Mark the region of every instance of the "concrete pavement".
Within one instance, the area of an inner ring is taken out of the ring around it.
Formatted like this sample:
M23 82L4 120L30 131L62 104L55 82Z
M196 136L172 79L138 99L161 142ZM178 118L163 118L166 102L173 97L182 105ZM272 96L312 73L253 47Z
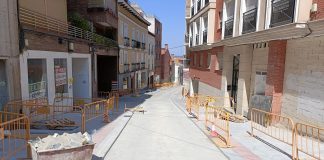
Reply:
M168 89L162 89L157 92L153 93L151 98L147 99L141 105L146 110L145 114L139 113L135 113L108 152L104 158L108 160L161 160L195 160L199 159L208 160L212 160L216 159L219 160L228 159L219 148L217 148L197 126L172 102L171 97L175 96L179 96L180 87L175 87Z

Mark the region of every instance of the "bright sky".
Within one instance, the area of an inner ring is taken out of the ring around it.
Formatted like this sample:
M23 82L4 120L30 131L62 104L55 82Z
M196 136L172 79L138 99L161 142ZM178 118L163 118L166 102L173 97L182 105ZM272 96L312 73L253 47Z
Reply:
M183 55L185 51L184 48L184 44L185 22L185 0L131 0L131 2L135 2L135 3L139 4L146 14L147 13L152 14L157 16L160 21L162 22L163 28L162 46L163 48L165 43L169 44L169 46L171 54L179 55Z

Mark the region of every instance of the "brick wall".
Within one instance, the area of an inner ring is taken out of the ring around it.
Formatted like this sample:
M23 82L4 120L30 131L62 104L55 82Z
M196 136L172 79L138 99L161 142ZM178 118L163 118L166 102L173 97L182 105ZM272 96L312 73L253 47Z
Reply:
M222 29L220 25L219 26L221 19L222 21L222 17L219 17L222 15L218 14L223 11L223 0L218 0L216 1L215 20L215 41L217 41L221 40L222 35L221 31L222 33Z
M223 47L217 47L212 49L193 52L190 53L190 69L189 74L192 79L196 77L200 80L199 81L209 85L220 90L221 89L221 85L222 71L216 70L215 69L218 62L217 55L219 52L223 52ZM209 70L207 65L208 57L208 53L211 53L210 68ZM194 59L194 54L197 54L197 62L196 66L193 65ZM200 62L200 58L202 54L203 60L203 64L201 67L199 66Z
M282 104L282 114L290 117L296 122L310 123L317 126L324 127L324 83L323 79L324 75L324 35L319 37L308 38L289 40L287 44L286 61L284 86Z
M272 112L275 113L279 114L281 113L281 109L283 90L283 86L285 69L285 65L286 51L287 41L285 40L278 40L274 41L270 41L269 44L268 64L267 71L267 81L266 90L265 92L266 96L271 96L273 97L272 104Z
M311 20L313 20L324 19L324 1L322 0L312 0L314 1L312 2L317 4L317 9L318 11L314 13L311 13Z

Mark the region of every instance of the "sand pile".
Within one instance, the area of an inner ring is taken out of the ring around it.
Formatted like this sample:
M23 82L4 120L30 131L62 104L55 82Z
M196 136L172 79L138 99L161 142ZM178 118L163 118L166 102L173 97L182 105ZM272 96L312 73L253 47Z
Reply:
M87 133L82 134L79 132L80 133L67 134L69 133L64 133L61 135L58 134L50 135L42 139L41 138L37 138L36 140L30 142L31 146L35 148L38 152L54 150L59 150L73 148L80 147L87 144L93 144L91 136Z

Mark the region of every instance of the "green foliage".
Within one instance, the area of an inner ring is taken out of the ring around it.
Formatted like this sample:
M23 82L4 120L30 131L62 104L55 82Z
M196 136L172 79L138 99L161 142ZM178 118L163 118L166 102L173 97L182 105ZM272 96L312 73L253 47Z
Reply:
M91 27L92 28L90 24L87 20L82 17L81 16L80 14L73 12L74 13L70 13L68 17L69 22L72 24L72 25L87 31L91 31Z

